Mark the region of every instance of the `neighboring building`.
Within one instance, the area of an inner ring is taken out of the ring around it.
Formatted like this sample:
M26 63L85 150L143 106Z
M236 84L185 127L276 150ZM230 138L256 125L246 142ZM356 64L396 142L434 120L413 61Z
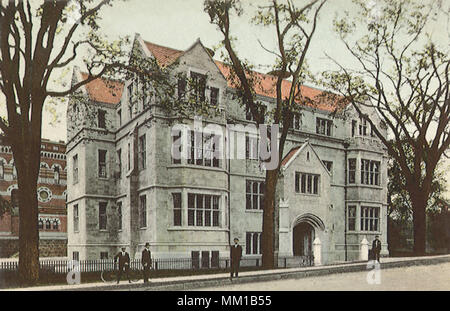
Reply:
M39 212L37 225L39 228L39 247L40 257L52 257L67 256L67 242L66 195L66 146L64 142L55 142L42 138L41 151L40 170L38 180L38 187L37 191ZM18 190L17 175L12 152L10 145L6 142L4 137L0 137L0 194L3 199L13 202L11 211L3 215L0 219L0 257L10 257L17 254L19 250L19 222L18 199Z
M258 140L250 133L245 134L245 159L228 160L196 156L202 152L209 154L215 150L217 143L229 148L229 142L221 135L213 144L210 135L194 136L189 148L194 156L192 160L171 158L172 138L170 121L175 117L164 113L156 104L159 99L149 96L134 96L138 83L97 80L87 85L82 91L87 101L72 99L67 111L68 121L67 153L68 163L68 254L75 259L94 259L111 257L122 246L128 247L132 256L138 257L145 243L149 241L154 257L191 257L205 263L211 258L229 256L229 245L235 237L239 237L246 257L258 257L261 253L262 209L265 174L253 152ZM383 256L388 254L386 239L387 154L380 141L371 134L370 126L360 119L351 107L335 117L330 113L336 109L333 105L323 104L316 107L305 106L301 115L296 115L286 143L281 174L277 188L277 204L280 208L279 227L279 256L298 256L310 254L315 236L321 239L323 262L328 262L357 259L361 240L365 237L371 242L376 234L381 235ZM251 117L234 97L235 91L231 86L228 67L224 63L213 60L208 51L198 39L188 50L180 51L146 42L137 35L135 48L148 57L155 57L159 65L172 70L173 74L184 73L199 83L199 87L190 94L218 104L221 113L203 120L203 125L215 125L224 130L228 123L252 124ZM255 90L260 100L270 108L274 103L274 77L266 74L255 73L261 80L261 87ZM304 95L312 97L321 94L320 90L303 86ZM185 92L185 81L179 80L178 90L181 100ZM82 73L75 71L74 81L82 79ZM288 91L290 82L284 80L283 89ZM373 111L370 115L375 122L381 123ZM187 125L193 125L193 120L186 120Z

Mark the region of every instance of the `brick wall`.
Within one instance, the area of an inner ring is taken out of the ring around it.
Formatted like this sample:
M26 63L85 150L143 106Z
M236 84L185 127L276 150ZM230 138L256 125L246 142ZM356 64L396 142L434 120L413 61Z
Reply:
M67 240L40 240L39 247L40 257L63 257L67 256ZM7 258L12 256L17 253L18 253L19 249L19 239L14 239L8 240L0 240L0 258Z

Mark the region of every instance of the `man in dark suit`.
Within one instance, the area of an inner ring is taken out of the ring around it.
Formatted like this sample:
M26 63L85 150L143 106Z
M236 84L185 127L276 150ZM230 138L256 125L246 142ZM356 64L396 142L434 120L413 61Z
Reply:
M242 255L242 247L237 243L239 243L239 239L238 238L234 238L234 245L230 246L230 254L231 266L230 277L232 280L233 276L233 272L234 273L236 278L238 277L238 273L240 262Z
M378 261L379 263L380 261L381 243L381 242L378 235L377 236L376 234L375 239L372 244L372 249L373 259Z
M152 266L151 253L149 248L150 246L148 242L147 242L143 251L142 250L141 262L143 266L143 275L144 283L147 283L148 281L149 272Z
M129 255L125 250L127 249L124 247L122 247L121 252L118 253L114 258L114 262L116 263L118 258L119 268L117 279L117 284L119 284L121 277L122 271L125 270L129 283L131 283L131 281L129 275L129 271L130 259Z

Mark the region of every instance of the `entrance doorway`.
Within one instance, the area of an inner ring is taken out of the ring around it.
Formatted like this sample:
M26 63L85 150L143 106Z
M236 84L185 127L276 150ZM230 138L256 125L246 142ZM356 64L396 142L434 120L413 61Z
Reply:
M312 254L312 244L314 240L315 234L313 226L306 222L301 222L295 226L293 230L293 256L307 256Z

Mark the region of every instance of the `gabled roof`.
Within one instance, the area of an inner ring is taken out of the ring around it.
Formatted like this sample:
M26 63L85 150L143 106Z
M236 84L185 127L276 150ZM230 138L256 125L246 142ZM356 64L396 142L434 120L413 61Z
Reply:
M283 159L281 162L281 166L283 170L287 169L287 168L295 159L302 151L304 149L308 146L309 146L312 151L319 160L322 166L329 175L331 175L331 174L328 170L325 165L311 145L308 139L301 145L293 148L292 148Z
M174 49L155 44L150 42L144 41L145 45L155 58L159 66L164 67L168 66L175 62L183 53L184 55L184 51Z
M85 85L86 90L91 100L104 103L111 104L117 104L121 100L124 84L120 82L101 78L99 78L90 82ZM88 78L88 73L80 73L83 80Z

